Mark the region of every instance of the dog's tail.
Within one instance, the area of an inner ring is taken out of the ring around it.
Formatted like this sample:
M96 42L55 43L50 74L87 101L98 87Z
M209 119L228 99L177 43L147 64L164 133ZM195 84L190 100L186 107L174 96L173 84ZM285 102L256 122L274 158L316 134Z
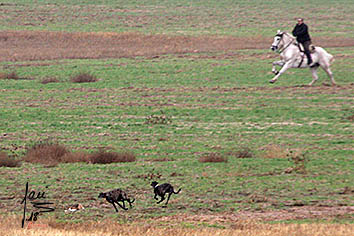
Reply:
M132 201L130 198L126 200L130 203L130 204L134 202L135 200L135 198L132 198Z
M178 194L181 190L181 188L176 192L173 191L174 194Z

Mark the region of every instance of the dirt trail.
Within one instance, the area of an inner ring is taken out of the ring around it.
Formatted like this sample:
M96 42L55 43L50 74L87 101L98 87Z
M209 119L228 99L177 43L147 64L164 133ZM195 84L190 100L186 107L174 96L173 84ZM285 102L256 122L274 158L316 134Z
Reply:
M80 33L58 32L34 31L0 31L0 61L48 60L61 59L92 59L111 58L134 57L138 56L153 57L166 54L179 54L205 52L217 52L230 53L242 49L264 49L270 46L272 39L260 36L255 37L207 36L182 36L158 35L148 35L137 33ZM324 47L350 47L354 46L354 41L349 38L319 37L315 43Z
M242 220L269 221L295 220L308 219L331 219L335 218L338 219L342 218L349 219L354 219L354 206L322 206L302 206L300 207L293 207L281 210L268 211L260 212L242 211L235 213L210 214L206 214L190 215L185 214L169 216L166 216L158 218L159 221L168 222L189 222L193 223L202 222L212 224L231 224Z

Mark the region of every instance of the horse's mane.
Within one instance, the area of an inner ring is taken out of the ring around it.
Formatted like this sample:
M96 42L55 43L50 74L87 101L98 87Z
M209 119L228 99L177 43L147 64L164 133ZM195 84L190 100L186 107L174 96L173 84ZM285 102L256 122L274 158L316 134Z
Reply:
M282 31L282 34L284 34L293 39L295 39L295 37L286 31Z

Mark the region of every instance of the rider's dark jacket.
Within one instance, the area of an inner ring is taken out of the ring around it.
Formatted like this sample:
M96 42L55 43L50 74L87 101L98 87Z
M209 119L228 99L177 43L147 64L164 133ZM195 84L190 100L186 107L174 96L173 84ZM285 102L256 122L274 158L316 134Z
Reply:
M306 24L302 23L301 25L297 24L293 30L292 33L296 38L298 42L302 43L311 40L310 36L308 32L308 26Z

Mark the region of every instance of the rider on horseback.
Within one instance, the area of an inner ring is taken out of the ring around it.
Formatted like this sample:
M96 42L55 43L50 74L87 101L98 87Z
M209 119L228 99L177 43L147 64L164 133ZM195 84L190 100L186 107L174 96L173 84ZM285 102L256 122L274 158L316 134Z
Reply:
M311 40L310 36L308 32L308 26L304 23L303 22L303 18L299 18L298 21L298 22L292 32L292 33L296 38L298 42L302 44L304 48L304 52L306 55L308 60L307 64L310 65L312 62L311 54L309 48L309 47L311 44Z

